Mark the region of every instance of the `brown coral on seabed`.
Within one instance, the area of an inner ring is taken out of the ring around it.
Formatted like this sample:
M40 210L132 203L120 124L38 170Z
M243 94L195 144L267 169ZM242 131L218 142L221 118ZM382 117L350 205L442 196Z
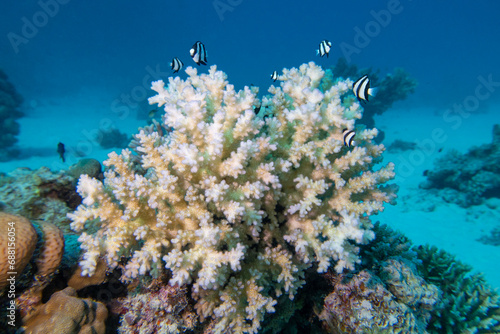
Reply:
M39 222L36 225L42 236L41 245L34 255L36 270L34 276L28 275L28 279L32 279L28 289L23 292L16 300L17 307L22 315L26 315L31 313L37 305L41 304L42 294L43 291L53 279L58 269L63 257L64 251L64 237L62 232L56 225L46 222Z
M103 260L99 260L96 267L96 272L91 276L81 276L82 270L78 265L68 280L67 285L77 290L83 289L83 288L94 285L98 285L102 283L106 280L106 272L107 266Z
M64 334L85 334L89 333L96 334L105 334L105 323L108 313L106 308L103 304L87 299L81 299L76 296L76 292L73 288L69 287L61 291L54 293L48 302L39 307L33 314L28 317L23 318L25 333L36 334L47 334L51 333Z
M44 276L48 276L54 273L60 265L64 251L64 237L62 231L54 224L47 222L39 222L38 225L43 234L44 242L36 261L37 269L37 275Z
M23 217L0 212L0 229L4 232L0 233L0 277L0 290L4 290L12 281L8 290L10 299L17 294L16 303L17 307L21 314L28 314L32 312L35 306L41 302L42 291L52 280L61 262L64 251L64 236L58 227L50 223L44 222L36 224L41 234L37 235L37 228L27 219ZM18 295L24 289L22 294Z
M36 247L38 238L36 231L30 221L23 217L0 212L0 294L9 283L8 278L19 276L29 262Z

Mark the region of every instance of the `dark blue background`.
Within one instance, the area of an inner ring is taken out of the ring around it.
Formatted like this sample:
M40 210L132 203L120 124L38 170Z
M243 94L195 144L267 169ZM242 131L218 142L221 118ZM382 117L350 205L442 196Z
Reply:
M20 92L28 99L68 95L85 89L109 92L111 98L128 91L144 79L146 66L158 67L170 73L169 64L173 56L179 56L186 65L194 66L188 52L193 43L198 40L204 42L208 51L209 65L216 64L229 75L229 81L238 88L250 84L259 85L264 92L271 83L269 76L272 71L294 66L313 60L325 67L334 65L341 52L339 45L343 43L354 45L355 27L364 30L367 24L374 21L371 11L379 12L386 9L393 1L271 1L267 0L173 1L89 1L67 0L28 43L20 45L16 54L8 38L10 32L21 36L24 16L30 21L43 8L36 0L2 1L0 27L0 66L9 76ZM469 1L419 1L400 0L400 13L391 16L391 23L382 29L359 54L353 55L352 62L362 67L380 68L384 73L396 67L403 67L419 81L418 91L407 103L413 106L445 107L473 93L478 83L477 77L491 74L496 81L500 81L499 51L500 31L499 17L500 3L493 0ZM317 57L315 52L321 39L329 39L334 45L329 59ZM213 3L232 3L231 10L219 15ZM490 102L500 95L497 90Z

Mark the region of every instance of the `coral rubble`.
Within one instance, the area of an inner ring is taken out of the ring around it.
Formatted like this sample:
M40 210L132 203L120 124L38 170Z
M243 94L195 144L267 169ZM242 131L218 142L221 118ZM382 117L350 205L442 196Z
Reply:
M438 194L447 202L452 202L464 207L481 204L488 198L500 198L500 124L493 125L493 138L491 144L485 144L478 147L472 147L467 153L462 154L454 150L449 152L445 155L435 161L435 168L427 172L427 180L419 185L422 189L437 190Z
M384 147L373 142L378 130L355 126L355 121L363 116L360 106L352 97L350 80L324 83L325 72L312 62L296 68L282 70L280 87L272 86L261 102L257 97L258 89L246 87L237 93L227 81L225 74L212 66L207 74L198 75L196 68L187 68L188 79L170 78L166 88L163 81L155 81L151 87L158 93L149 101L164 107L163 127L172 130L166 133L151 128L134 136L134 150L125 149L119 154L112 152L104 163L107 168L104 182L82 175L77 189L84 201L69 217L75 230L82 233L80 239L84 253L80 263L83 275L92 275L99 258L103 257L111 269L124 264L123 280L130 281L147 274L157 277L167 268L172 272L171 285L192 284L192 296L197 302L195 307L201 321L210 320L213 332L257 332L266 313L274 312L281 294L292 299L304 283L304 272L310 268L322 273L333 267L338 272L352 268L360 261L357 244L366 243L374 237L369 216L383 210L383 203L395 199L395 187L383 184L394 177L392 163L375 170L374 165L380 162ZM356 129L355 147L343 146L343 128Z

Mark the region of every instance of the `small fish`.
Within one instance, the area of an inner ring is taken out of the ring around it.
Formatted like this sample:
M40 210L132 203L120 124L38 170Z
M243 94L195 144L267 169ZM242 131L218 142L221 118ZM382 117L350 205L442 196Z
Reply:
M319 49L317 51L316 49L318 56L319 54L322 58L325 54L328 58L329 56L329 54L332 44L331 42L327 40L323 40L319 45Z
M353 140L355 136L355 131L346 129L343 129L343 138L344 144L345 146L350 147L353 145L355 145L355 143Z
M65 156L64 158L65 151L65 147L63 143L59 142L57 146L57 152L62 160L63 164L65 161Z
M377 92L378 88L370 88L370 80L367 75L364 75L353 84L353 92L357 99L361 102L362 100L365 101L369 101L369 96L375 96Z
M275 83L278 78L278 74L277 71L273 71L273 73L271 74L271 78Z
M182 69L184 64L183 63L178 57L174 57L171 63L170 64L172 70L174 70L173 74L178 72Z
M193 59L197 65L204 64L202 65L207 65L207 52L205 47L203 43L199 41L197 41L192 47L190 50L190 54Z
M148 116L150 118L154 117L155 113L159 110L155 109L153 109L149 111Z

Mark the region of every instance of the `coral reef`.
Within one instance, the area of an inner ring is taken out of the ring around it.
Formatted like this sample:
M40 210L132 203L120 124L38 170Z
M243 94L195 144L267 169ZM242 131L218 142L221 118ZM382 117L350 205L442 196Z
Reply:
M196 310L202 322L209 319L214 332L257 332L266 313L274 312L279 297L284 295L292 299L303 284L305 269L312 268L318 272L326 272L332 265L337 272L353 268L359 260L357 244L364 244L374 237L369 216L383 210L383 203L394 200L395 187L383 184L394 177L392 163L374 171L374 166L381 161L383 146L372 142L378 131L354 126L363 113L351 93L352 80L323 82L325 72L312 62L283 72L279 77L281 87L270 87L270 94L259 101L255 87L236 92L226 80L226 75L212 66L207 74L198 75L196 69L187 67L187 80L171 77L166 88L162 80L154 82L152 87L158 94L149 100L165 108L164 127L171 132L142 131L135 136L135 154L127 148L119 154L112 152L104 164L107 168L104 183L83 175L77 185L84 202L71 214L72 228L82 233L80 239L84 253L80 263L83 275L93 274L99 257L104 257L110 269L124 263L123 279L128 282L148 273L157 278L166 268L172 271L171 285L191 284ZM356 129L355 147L344 147L343 128Z
M282 333L291 333L289 334L306 333L314 334L324 333L322 323L318 316L316 311L321 309L325 297L332 288L325 277L325 274L320 274L311 268L304 274L304 279L307 283L298 292L291 301L286 295L282 295L278 300L276 311L266 316L259 333L273 334Z
M490 235L485 235L478 239L481 243L496 246L500 246L500 228L495 228L488 234Z
M21 104L23 101L22 97L17 93L13 85L9 82L6 74L0 69L0 161L6 161L18 154L18 151L11 148L17 141L16 137L19 133L20 127L17 120L23 116L19 109Z
M86 158L85 159L81 159L76 163L71 166L66 172L66 174L77 180L81 177L80 176L85 174L92 178L103 179L101 163L97 159Z
M394 141L387 147L387 151L392 153L396 153L405 151L410 150L414 150L417 148L417 144L414 142L405 141L398 139Z
M462 154L455 150L449 152L442 157L436 160L434 169L427 172L427 180L420 184L420 188L437 192L445 201L455 203L463 207L468 207L475 205L482 204L486 199L491 197L500 198L500 125L496 123L493 127L493 138L491 144L485 144L478 147L472 147L467 153Z
M15 300L16 311L23 316L31 314L42 301L42 292L52 281L59 268L64 252L64 239L61 231L53 224L46 222L32 223L24 217L0 212L0 226L5 232L0 234L0 251L2 255L0 261L0 306ZM0 313L0 326L4 325L6 308L1 308ZM15 245L15 263L12 258Z
M75 209L81 202L80 196L75 192L74 179L63 172L52 172L46 167L42 167L37 170L33 171L27 168L19 168L7 174L0 175L0 209L8 213L17 214L21 215L30 220L52 222L65 232L71 232L68 219L65 215Z
M374 116L382 114L391 107L396 102L406 99L409 94L413 93L417 85L416 79L411 78L406 71L400 68L396 68L392 74L388 74L382 79L379 78L378 72L371 69L359 70L356 65L348 65L346 58L340 57L332 72L334 78L349 78L354 81L367 74L371 83L371 87L378 87L376 98L371 99L369 103L363 105L364 112L360 122L368 127L375 127Z
M88 333L105 334L105 321L107 317L107 309L103 304L87 299L81 299L76 296L76 292L73 288L69 287L61 291L54 293L48 302L37 308L35 312L29 316L23 318L23 327L26 333L40 334L45 333L72 334L83 334Z
M430 246L422 246L415 249L421 262L419 269L428 282L436 285L443 292L443 296L431 313L431 317L427 329L429 333L500 333L500 299L498 293L486 284L485 280L481 274L471 274L471 267L462 263L446 252Z
M488 285L480 274L471 275L471 267L458 261L451 255L435 247L425 246L413 246L409 239L385 226L377 223L373 228L376 238L366 245L361 246L360 255L364 261L357 267L356 271L339 274L330 271L325 275L334 287L326 298L320 316L324 321L324 328L331 333L498 333L500 329L500 300L498 294Z
M100 129L97 135L96 140L100 147L104 149L119 148L123 148L127 147L127 146L130 141L130 137L126 134L121 132L116 128L112 128L108 130L104 130Z
M402 277L397 279L407 280L413 287L407 291L403 289L399 291L395 285L389 287L403 295L407 293L412 303L407 305L405 300L400 300L401 295L395 294L384 286L391 282L384 282L368 271L363 270L352 277L340 274L333 275L331 279L334 286L333 292L325 298L325 305L320 317L327 324L328 332L337 333L402 333L406 334L413 333L425 333L426 321L419 316L415 309L420 308L432 307L437 300L438 295L436 287L427 285L420 287L418 285L422 279L417 279L410 269L403 265ZM419 305L418 300L423 295L427 298L423 306ZM391 268L397 271L402 263L398 262L398 268Z

